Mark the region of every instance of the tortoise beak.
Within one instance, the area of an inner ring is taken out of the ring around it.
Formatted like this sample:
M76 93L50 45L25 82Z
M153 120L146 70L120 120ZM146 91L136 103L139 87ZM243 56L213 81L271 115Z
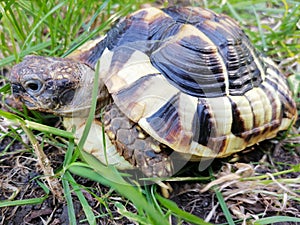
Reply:
M24 103L28 108L32 108L36 105L31 102L32 101L31 97L27 97L27 95L23 94L27 92L26 91L22 85L14 83L11 84L12 91L12 95L13 93L14 98Z
M34 104L29 101L25 99L22 100L25 105L30 109L32 109L36 106Z
M22 94L23 92L24 94L25 90L22 85L14 83L11 84L12 92L12 93L15 98L19 98Z

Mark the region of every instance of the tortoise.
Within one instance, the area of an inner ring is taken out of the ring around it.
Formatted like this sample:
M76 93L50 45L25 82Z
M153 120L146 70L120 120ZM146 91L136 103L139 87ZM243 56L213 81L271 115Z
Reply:
M177 162L170 155L177 152L179 157L196 160L203 158L226 157L264 140L275 137L278 132L287 129L295 120L297 116L296 107L286 79L272 60L255 49L247 36L235 21L228 16L197 7L170 7L161 9L149 7L139 10L118 21L104 36L88 42L65 58L34 56L26 56L23 61L12 68L10 78L13 96L26 104L29 109L52 113L63 117L66 129L71 130L75 125L78 138L82 135L87 113L90 109L92 89L97 62L99 67L98 109L102 109L102 113L98 110L87 141L84 146L84 150L96 156L101 162L112 164L121 169L138 168L147 176L159 177L172 176ZM102 146L105 139L106 149ZM103 137L102 126L105 132Z

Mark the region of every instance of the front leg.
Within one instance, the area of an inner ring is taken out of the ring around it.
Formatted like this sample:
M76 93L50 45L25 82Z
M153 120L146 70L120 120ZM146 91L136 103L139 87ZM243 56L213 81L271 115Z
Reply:
M139 125L129 120L119 109L115 104L110 104L112 105L107 106L104 112L103 121L105 127L105 131L111 141L116 147L119 154L125 158L129 162L133 165L141 170L146 176L151 177L168 177L173 175L173 167L172 162L169 156L164 148L162 148L161 144L142 130Z

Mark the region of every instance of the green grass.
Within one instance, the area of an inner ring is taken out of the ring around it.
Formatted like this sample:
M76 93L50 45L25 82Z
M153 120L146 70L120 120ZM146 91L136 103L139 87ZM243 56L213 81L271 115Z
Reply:
M4 118L8 119L7 132L1 131L1 139L7 136L13 137L14 142L21 141L27 148L21 151L35 152L36 157L43 157L43 145L53 145L66 150L65 158L62 166L56 170L51 178L55 179L59 178L64 199L68 205L69 224L77 224L74 206L74 195L80 201L88 224L96 224L100 217L108 216L113 220L113 213L108 206L113 204L120 214L140 224L168 224L169 215L175 215L178 225L185 221L197 224L207 224L203 220L180 209L175 203L160 196L155 185L148 187L133 186L117 171L112 167L107 167L100 164L92 157L86 154L82 156L88 164L80 161L79 149L74 142L74 135L69 132L39 124L47 121L38 114L29 114L26 110L21 112L13 109L14 115L1 111L0 115ZM52 56L65 56L89 39L105 33L117 18L137 9L144 3L149 3L149 1L136 1L128 0L118 1L110 0L102 1L80 0L58 1L52 0L46 1L38 0L34 1L21 0L17 1L0 1L0 68L9 68L16 63L22 60L25 55L34 54ZM220 1L195 1L191 4L209 8L219 13L226 13L238 21L258 49L273 58L287 75L293 75L297 82L300 78L299 59L300 39L300 5L295 1L271 1L267 3L261 0L245 1L237 1L231 0L222 5ZM278 175L299 172L299 165L293 165L290 169L279 174L274 172L270 175L252 176L240 179L240 183L253 181L257 186L268 185L276 183L299 186L299 179L291 179L279 180ZM39 181L38 185L45 191L44 197L20 200L11 200L0 201L0 207L15 206L27 204L38 204L45 200L51 193L60 195L51 189L51 185ZM233 219L231 212L228 208L227 201L220 189L221 183L217 183L212 189L215 193L227 220L227 224L238 224L241 220ZM94 180L111 188L101 196L96 195L91 187L80 185L74 174ZM260 215L255 224L273 223L277 221L294 221L297 219L283 216L264 217ZM89 205L85 193L87 192L101 204L108 212L95 213ZM299 190L293 190L289 197L300 204ZM296 100L299 105L299 87L295 81L292 82ZM0 90L5 97L9 92L8 85L4 83ZM24 143L21 134L25 133L29 137L31 144ZM10 154L8 147L0 153L0 157L5 157ZM116 191L123 201L119 201L112 197ZM134 213L126 208L131 205L135 206ZM272 192L279 201L282 195ZM292 143L289 147L293 152L296 144ZM213 181L215 175L211 174L208 181ZM82 148L85 137L78 145ZM269 176L274 176L273 181Z

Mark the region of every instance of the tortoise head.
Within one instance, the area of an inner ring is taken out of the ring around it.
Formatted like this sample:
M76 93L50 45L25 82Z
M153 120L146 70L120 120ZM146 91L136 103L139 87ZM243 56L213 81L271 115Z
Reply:
M94 70L82 63L70 59L36 56L26 56L22 62L14 66L11 71L10 78L13 96L22 101L30 109L53 113L59 115L68 115L83 109L89 108L90 99L92 90L91 85L93 82Z

